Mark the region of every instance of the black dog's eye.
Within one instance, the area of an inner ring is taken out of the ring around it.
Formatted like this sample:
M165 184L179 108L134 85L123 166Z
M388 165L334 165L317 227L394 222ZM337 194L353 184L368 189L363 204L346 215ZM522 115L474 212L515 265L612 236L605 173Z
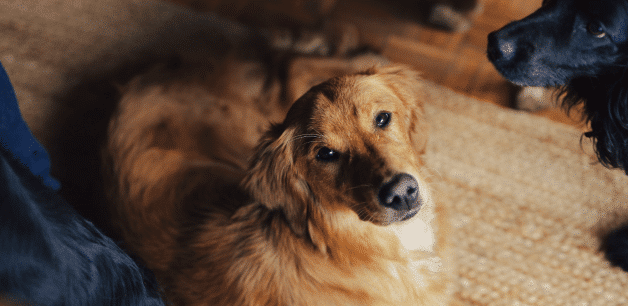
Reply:
M337 160L339 157L339 153L333 150L326 147L323 147L318 150L316 157L317 160L325 162L329 162Z
M603 26L600 22L590 22L587 26L587 31L591 34L597 38L602 38L606 36L606 33Z
M376 116L375 121L376 126L380 128L385 128L390 123L391 117L392 116L390 113L386 112L381 112Z

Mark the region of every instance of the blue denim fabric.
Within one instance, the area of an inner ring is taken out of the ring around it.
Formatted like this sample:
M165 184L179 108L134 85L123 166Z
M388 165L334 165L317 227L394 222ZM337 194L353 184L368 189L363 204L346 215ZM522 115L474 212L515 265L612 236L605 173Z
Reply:
M48 153L34 137L21 115L16 97L8 75L0 63L0 146L2 150L7 151L20 163L27 167L36 177L40 178L45 185L57 191L60 187L60 183L50 175L50 161Z

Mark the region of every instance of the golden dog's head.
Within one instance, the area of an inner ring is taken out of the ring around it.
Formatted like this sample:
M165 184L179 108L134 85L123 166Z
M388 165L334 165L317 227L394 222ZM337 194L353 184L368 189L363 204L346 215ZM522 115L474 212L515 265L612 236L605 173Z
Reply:
M361 220L378 225L385 225L409 219L419 211L423 202L422 190L426 187L419 173L423 165L420 156L424 151L427 140L427 130L422 107L423 94L417 73L400 66L381 68L373 68L364 72L332 79L314 87L293 104L283 123L273 126L263 139L253 159L245 185L255 199L263 203L270 209L281 211L294 231L299 234L304 232L312 219L324 220L335 214L352 214Z

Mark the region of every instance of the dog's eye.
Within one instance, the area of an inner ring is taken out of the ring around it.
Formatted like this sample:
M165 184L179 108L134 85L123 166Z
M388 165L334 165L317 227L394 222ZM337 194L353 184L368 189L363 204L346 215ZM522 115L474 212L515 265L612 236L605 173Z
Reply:
M587 26L587 31L591 34L597 38L602 38L606 36L606 33L603 26L600 22L590 22Z
M391 117L392 116L390 113L386 112L381 112L376 116L375 121L376 126L380 128L385 128L390 123Z
M329 162L337 160L339 157L339 153L333 150L326 147L323 147L318 150L316 157L317 160L325 162Z

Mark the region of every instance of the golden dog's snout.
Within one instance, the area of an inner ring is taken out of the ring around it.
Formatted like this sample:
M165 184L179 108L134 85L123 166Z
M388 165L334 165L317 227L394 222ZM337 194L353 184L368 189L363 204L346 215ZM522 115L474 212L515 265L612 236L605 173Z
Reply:
M416 210L420 207L419 194L419 186L417 181L411 174L403 173L395 176L389 181L382 185L379 192L379 200L381 205L395 210L401 212L406 212Z

